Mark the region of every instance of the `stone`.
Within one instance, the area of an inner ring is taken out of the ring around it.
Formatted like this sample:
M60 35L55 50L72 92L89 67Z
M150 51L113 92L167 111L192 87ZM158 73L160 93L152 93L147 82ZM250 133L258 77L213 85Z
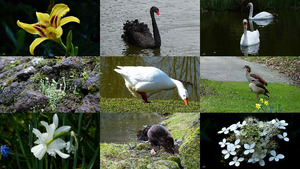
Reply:
M17 113L23 113L32 112L32 109L35 108L35 110L39 110L47 106L48 102L48 98L39 91L37 91L29 90L25 92L17 102L15 105L15 109Z
M26 81L31 75L37 72L37 71L33 66L29 66L31 67L28 67L22 70L17 73L17 78L22 81Z
M83 100L81 106L78 107L75 113L99 113L100 111L100 106L98 102L100 101L100 98L93 95L87 95Z
M13 104L14 101L18 98L20 94L23 90L24 89L23 85L17 82L13 82L10 86L4 88L1 94L0 95L0 103L7 105L9 105Z

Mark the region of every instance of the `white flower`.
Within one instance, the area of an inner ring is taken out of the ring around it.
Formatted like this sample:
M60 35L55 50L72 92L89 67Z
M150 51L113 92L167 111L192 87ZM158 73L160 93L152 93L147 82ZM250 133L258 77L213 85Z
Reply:
M232 144L228 144L227 147L227 151L226 149L222 150L222 152L225 156L224 159L230 158L228 157L231 155L236 155L235 148L236 147Z
M288 123L285 123L285 120L280 120L280 122L277 118L276 121L276 123L274 124L277 128L282 129L286 129L285 125L286 126L288 126Z
M225 127L224 127L221 129L222 130L218 132L218 134L225 133L223 134L228 134L229 132L229 130Z
M226 139L224 138L221 143L220 141L219 144L221 147L226 147L224 146L230 143L226 143Z
M235 131L237 129L238 125L236 124L232 124L228 129L231 131Z
M234 144L234 145L236 149L241 147L242 146L238 145L240 143L240 139L237 139Z
M31 152L33 153L35 157L41 160L46 152L50 155L56 157L56 153L57 154L63 158L68 158L69 156L70 155L61 152L60 149L61 149L65 148L66 144L63 140L59 138L54 140L53 139L54 135L65 131L69 131L71 127L69 126L63 126L57 129L58 125L58 116L55 114L53 117L53 123L49 125L48 124L47 122L41 120L41 124L45 127L47 132L45 133L41 133L38 129L34 128L32 132L36 135L38 139L33 143L39 144L31 148Z
M66 149L68 153L72 152L72 154L74 154L75 148L72 144L70 147L70 141L68 141L65 146Z
M285 157L283 156L285 155L281 154L276 155L276 152L273 150L269 153L273 156L269 158L269 161L273 161L275 159L276 162L280 161L279 160L279 159L283 159Z
M244 148L246 149L244 152L245 156L246 155L250 153L253 153L254 151L254 149L253 149L255 145L255 143L253 143L249 146L248 144L244 144Z
M278 138L283 139L287 142L289 141L289 138L287 136L287 132L284 132L283 135L279 134L278 135L277 134Z
M242 157L239 158L235 156L233 159L234 160L230 162L229 165L234 165L234 163L237 168L240 164L240 162L241 162L245 159Z

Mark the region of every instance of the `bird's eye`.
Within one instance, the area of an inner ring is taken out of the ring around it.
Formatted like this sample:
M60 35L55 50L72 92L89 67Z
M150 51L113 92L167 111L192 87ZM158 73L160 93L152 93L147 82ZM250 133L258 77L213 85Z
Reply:
M182 96L185 97L185 95Z

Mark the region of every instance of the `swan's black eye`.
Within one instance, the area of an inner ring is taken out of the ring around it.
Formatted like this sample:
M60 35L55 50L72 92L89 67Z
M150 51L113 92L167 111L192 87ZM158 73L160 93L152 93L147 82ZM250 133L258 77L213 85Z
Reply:
M185 97L185 95L182 96Z

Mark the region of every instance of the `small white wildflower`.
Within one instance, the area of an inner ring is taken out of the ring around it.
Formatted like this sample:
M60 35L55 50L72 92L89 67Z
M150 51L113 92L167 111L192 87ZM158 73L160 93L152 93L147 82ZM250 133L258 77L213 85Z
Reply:
M225 133L223 134L228 134L229 132L229 130L225 127L224 127L221 129L222 130L218 132L218 134Z
M237 124L232 124L229 128L230 131L235 131L237 128Z
M255 145L255 143L250 144L252 145L244 144L244 148L246 149L244 152L245 156L246 155L250 153L253 153L254 151L254 149L253 149Z
M230 165L235 165L237 168L240 164L240 162L244 161L244 158L242 157L239 158L235 156L233 159L234 160L230 162L229 165L232 166Z
M284 132L281 136L281 134L276 135L279 137L277 138L284 139L287 143L289 140L289 138L287 136L287 132Z
M224 159L228 159L230 155L236 155L235 148L236 147L232 144L228 144L227 147L227 149L222 150L222 152L225 156L224 155Z
M226 139L224 138L221 143L220 141L219 144L221 147L226 147L224 146L230 143L226 143Z
M277 118L276 121L276 123L274 124L277 128L282 129L286 129L285 125L286 126L288 126L288 123L285 122L285 120L280 120L280 122Z
M280 161L279 160L279 159L283 159L285 157L283 156L285 155L281 154L276 155L276 152L273 150L269 153L273 156L269 158L269 161L273 161L275 159L276 162Z

